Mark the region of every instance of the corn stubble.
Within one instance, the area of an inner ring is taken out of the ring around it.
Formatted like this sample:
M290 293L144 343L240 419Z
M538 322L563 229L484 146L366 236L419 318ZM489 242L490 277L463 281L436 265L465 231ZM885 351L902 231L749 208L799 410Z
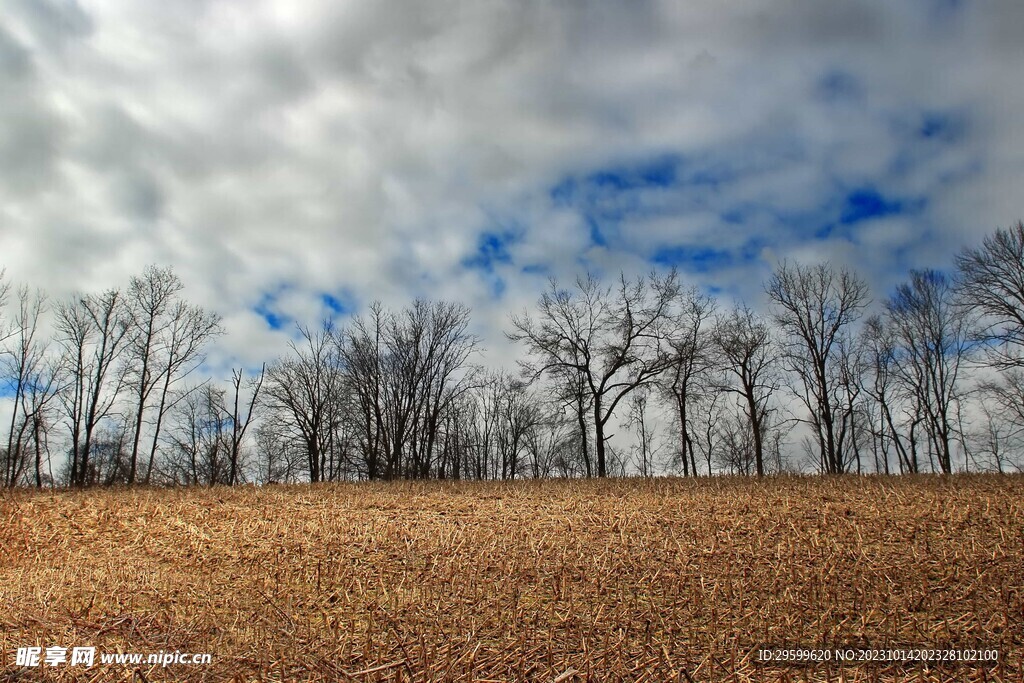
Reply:
M0 497L0 680L157 681L889 681L1022 681L1024 637L1024 478L966 475L958 478L806 478L493 483L402 483L189 490L99 490L51 494L17 491ZM923 645L999 648L999 664L770 666L756 662L755 648L765 645L821 647ZM205 666L14 667L14 649L29 646L96 646L99 652L210 652L214 662Z

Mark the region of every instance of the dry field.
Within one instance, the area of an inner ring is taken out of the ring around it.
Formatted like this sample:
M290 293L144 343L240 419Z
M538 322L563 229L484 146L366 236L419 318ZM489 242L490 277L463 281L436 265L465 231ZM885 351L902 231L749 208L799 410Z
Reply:
M19 491L0 496L0 680L157 681L905 681L1024 681L1024 477L969 476L952 478L797 478L580 482L372 484L194 490L102 490L54 494ZM955 646L999 649L998 664L767 666L756 661L755 648L765 644L826 647ZM16 667L15 649L28 646L96 647L95 666ZM210 665L99 664L99 653L212 653Z

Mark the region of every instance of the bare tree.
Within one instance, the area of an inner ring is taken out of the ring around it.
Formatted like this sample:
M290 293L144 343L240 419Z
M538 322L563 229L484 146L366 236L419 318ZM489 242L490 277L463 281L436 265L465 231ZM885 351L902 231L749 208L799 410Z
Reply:
M869 302L867 285L860 277L845 269L836 269L829 264L806 266L782 262L767 282L765 289L774 305L774 319L785 335L783 353L790 369L799 378L800 388L796 393L810 413L809 423L816 432L822 470L831 473L845 472L848 463L838 436L842 411L843 392L838 361L838 344L848 326L858 319Z
M287 429L282 430L280 425L271 416L259 424L255 431L256 448L262 460L257 478L263 484L293 483L299 480L303 461L307 458L302 448L297 446L292 438L286 433Z
M244 401L242 388L244 369L232 369L232 408L230 416L231 430L229 445L229 473L228 484L232 486L239 482L240 472L240 454L245 435L256 413L256 409L266 372L266 366L264 363L259 374L249 379L246 383L246 392L248 396L247 406Z
M126 420L119 414L113 413L98 424L94 432L91 444L88 471L88 483L110 486L117 483L125 483L129 457L128 444L130 440L130 419Z
M225 391L207 382L182 392L181 399L173 402L171 429L166 437L172 447L167 459L168 471L172 481L188 485L212 485L228 482L230 477L229 444L230 414L225 403Z
M307 327L300 327L301 341L289 343L290 355L280 359L266 370L267 387L266 394L268 407L277 411L281 423L289 426L305 448L307 471L311 482L319 482L325 478L340 390L340 367L335 345L333 324L325 321L320 329L312 330Z
M174 300L165 312L165 320L161 327L161 353L158 371L151 379L159 384L159 399L156 403L152 439L144 483L150 483L160 439L164 418L173 405L171 397L177 384L191 375L201 364L205 358L205 349L210 340L223 333L220 316L180 300Z
M416 341L420 341L419 362L400 366L415 373L410 383L420 396L413 409L422 415L413 419L412 478L429 478L435 465L435 454L442 414L473 385L476 368L469 364L469 358L475 352L478 341L468 330L470 311L465 305L449 302L432 302L417 301L404 314L405 329L395 328L394 341L411 348ZM516 447L516 459L508 464L514 469L517 465L520 435L516 435L516 444L510 444L509 448Z
M148 266L141 277L133 276L130 280L127 296L127 310L130 314L127 352L129 368L129 384L135 399L135 417L131 448L128 484L135 482L142 427L151 392L158 385L160 373L155 372L158 339L167 324L166 315L174 297L183 287L171 270Z
M10 283L6 278L6 269L0 269L0 312L6 305L10 289ZM7 321L0 317L0 342L6 341L15 331Z
M538 405L541 400L524 383L501 372L495 379L498 396L497 406L498 412L498 423L497 444L501 459L501 479L515 479L520 475L521 459L527 448L528 436L543 419Z
M359 416L356 430L358 446L363 456L364 474L371 480L379 478L382 474L389 447L388 434L384 422L383 388L386 359L384 350L387 316L381 303L375 301L369 308L368 317L356 316L348 326L340 332L336 341L343 369L344 392L348 398L352 413Z
M593 399L586 376L574 368L553 368L550 373L551 379L549 386L552 401L565 410L571 411L576 433L571 442L576 449L572 460L577 461L586 478L593 477L595 467L589 435L591 430L589 417L592 413ZM568 453L563 451L563 458L568 457ZM571 468L575 471L576 467Z
M739 395L749 429L749 437L752 448L754 470L758 477L765 475L765 440L768 425L769 401L779 385L773 362L776 352L768 326L745 305L741 305L725 316L720 317L716 322L712 337L724 364L725 370L734 377L734 382L722 385L722 390Z
M595 440L597 476L608 476L606 426L619 403L638 387L651 383L673 364L670 341L678 330L678 304L680 285L676 271L664 276L655 274L629 282L623 274L614 289L604 287L591 275L578 278L574 291L561 289L553 278L539 301L536 318L527 313L512 317L513 332L507 334L509 339L523 343L534 359L524 365L524 370L534 379L548 374L561 379L580 377L584 382L591 407Z
M979 399L977 405L980 416L979 425L969 436L974 443L977 452L990 458L991 468L1001 473L1012 470L1024 472L1024 459L1020 458L1024 443L1024 370L1013 367L1006 370L998 380L983 382L978 389Z
M757 473L756 448L754 441L754 434L749 426L749 421L741 400L727 402L724 408L719 411L715 429L716 437L714 455L719 467L728 473L748 476Z
M867 371L861 376L862 388L878 411L877 425L873 429L880 450L885 456L883 467L888 474L888 455L890 447L895 453L902 472L918 472L916 449L912 449L907 442L898 419L899 406L906 396L905 388L899 384L899 376L897 342L893 328L888 319L874 314L866 321L862 335L867 361Z
M708 383L718 361L716 356L709 323L715 311L715 301L694 288L681 293L680 328L669 342L674 361L658 383L661 392L673 405L679 433L679 449L678 454L683 476L696 475L697 471L694 442L692 410L703 394L713 389Z
M997 380L986 380L980 387L981 400L979 406L985 428L970 435L982 451L990 454L998 469L1002 471L1013 451L1020 443L1021 411L1017 388L1022 385L1021 372L1024 367L1024 222L1019 221L1008 229L999 229L984 239L980 247L963 250L955 259L958 270L955 276L957 302L961 309L974 320L974 335L992 366L1001 371L1003 376Z
M1024 367L1024 254L1024 222L1019 222L1009 229L1000 229L984 239L981 247L964 250L954 258L958 269L956 284L961 305L980 314L978 334L986 342L995 364L1001 368Z
M655 422L650 414L650 402L652 391L649 387L644 386L633 392L628 400L629 411L626 426L635 429L637 436L637 443L631 448L638 473L643 477L650 477L654 475L655 465L655 460L660 449L655 428Z
M133 397L133 422L128 483L136 482L143 428L154 391L163 386L145 480L148 484L154 457L167 396L172 384L181 378L183 365L194 365L201 348L210 337L219 332L219 319L179 300L184 285L170 267L164 268L151 265L146 267L142 275L131 277L125 302L129 327L126 350L127 382Z
M958 434L956 420L956 404L960 399L961 372L970 350L971 318L967 310L954 304L952 283L945 275L933 270L912 270L910 281L899 286L886 307L900 345L899 374L906 386L916 393L923 410L931 448L937 457L942 473L952 473L952 445Z
M16 486L27 465L24 452L24 435L30 424L22 415L25 393L33 367L39 360L36 336L39 318L44 306L44 300L39 294L32 298L27 287L19 288L17 300L18 307L13 326L13 345L4 350L3 356L7 380L13 395L14 402L9 427L4 472L4 485L11 487Z
M459 400L446 417L449 449L446 475L455 479L481 479L492 478L498 469L496 440L497 424L497 396L492 385L482 381Z
M356 441L362 450L366 475L372 479L446 477L447 458L437 452L447 412L456 409L457 402L474 384L475 368L468 362L477 345L477 338L468 332L469 309L460 303L419 301L399 312L389 312L378 304L371 306L369 320L357 316L339 337L339 353L343 361L345 386L352 406L360 417L353 424Z
M714 455L716 451L718 436L717 427L719 423L722 410L724 392L712 390L702 394L694 404L689 412L694 418L696 427L692 432L695 451L699 452L706 465L708 476L712 474L714 470L713 465ZM715 387L715 380L712 378L710 387ZM722 382L718 382L719 387Z
M170 431L162 437L167 447L153 474L166 476L169 481L176 483L213 485L218 484L235 485L243 480L243 446L249 426L255 418L266 366L260 373L245 381L243 369L233 369L230 392L207 381L175 393L167 400ZM269 452L264 457L273 457Z
M557 476L576 476L580 469L577 458L571 456L577 452L572 424L557 406L547 404L540 412L540 418L526 433L526 451L530 459L531 476L536 479Z
M862 473L863 468L861 447L867 430L862 378L869 370L869 355L863 339L858 336L854 336L847 330L837 339L837 383L839 391L837 397L837 409L838 419L837 442L841 453L850 454L844 460L852 461L858 474Z
M49 438L53 424L59 419L56 400L62 387L63 373L57 360L49 356L44 347L33 362L27 376L28 380L27 389L23 394L21 410L24 422L31 425L27 436L31 441L31 448L34 458L35 485L40 489L46 481L52 486L54 481L51 465ZM45 475L42 470L44 458L48 469Z
M75 486L84 486L95 481L95 472L90 472L90 457L97 426L110 414L124 386L124 376L118 364L123 353L128 331L128 320L120 292L112 289L97 295L85 295L57 305L57 318L58 342L62 348L65 368L68 374L68 383L62 399L72 441L70 483Z
M18 293L18 306L13 323L12 345L4 355L8 378L13 390L13 406L8 439L5 473L5 482L10 486L16 485L27 466L29 455L33 458L35 485L42 488L44 476L42 469L43 454L48 452L48 434L52 416L51 405L59 389L60 373L57 364L50 358L48 341L39 337L40 318L46 312L46 296L40 292L31 293L27 287L21 287Z

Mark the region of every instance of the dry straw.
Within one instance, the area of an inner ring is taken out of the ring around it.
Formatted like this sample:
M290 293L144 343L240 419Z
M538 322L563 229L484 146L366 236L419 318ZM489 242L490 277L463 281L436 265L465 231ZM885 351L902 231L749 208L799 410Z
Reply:
M365 484L193 490L100 490L60 493L11 492L0 497L0 680L183 681L1021 681L1024 669L1024 478L968 476L952 478L810 478L491 483ZM920 645L997 648L1002 656L995 666L867 665L770 668L756 661L755 649L764 644L820 647ZM15 667L14 650L29 646L94 646L101 652L210 652L214 661L206 666Z

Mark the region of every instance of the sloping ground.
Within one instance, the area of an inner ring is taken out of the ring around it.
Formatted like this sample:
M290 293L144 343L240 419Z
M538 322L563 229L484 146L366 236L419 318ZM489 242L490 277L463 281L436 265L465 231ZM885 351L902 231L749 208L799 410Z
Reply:
M0 497L0 680L275 681L751 680L1024 681L1024 477L965 476L950 478L782 478L760 482L736 479L581 482L367 484L197 490L92 491L52 494L19 491ZM758 649L765 646L838 648L949 647L999 650L998 663L920 664L852 663L811 666L771 666L758 662ZM96 647L96 665L17 666L16 649L30 647ZM175 653L211 653L210 664L99 664L100 653Z

